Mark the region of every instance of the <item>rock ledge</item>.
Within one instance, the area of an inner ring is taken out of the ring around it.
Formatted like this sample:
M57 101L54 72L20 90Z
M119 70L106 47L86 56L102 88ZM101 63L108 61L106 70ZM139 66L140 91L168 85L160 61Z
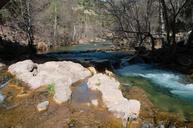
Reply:
M102 97L103 101L110 112L114 113L115 116L122 119L122 120L125 126L126 123L128 118L132 119L136 119L138 117L140 110L140 105L141 105L139 101L131 99L132 100L129 100L123 97L121 90L119 89L120 83L113 78L110 77L104 74L96 74L88 80L88 87L92 90L98 90L102 93Z
M17 63L10 66L9 65L8 71L19 79L26 83L30 88L35 89L39 88L40 86L47 85L51 84L54 88L55 92L54 99L57 103L62 103L70 99L71 93L71 91L70 86L74 83L80 80L82 80L92 75L90 71L79 64L78 63L74 63L70 61L63 61L55 62L57 61L47 62L43 64L37 64L35 63L31 60L24 60L26 61L17 62Z

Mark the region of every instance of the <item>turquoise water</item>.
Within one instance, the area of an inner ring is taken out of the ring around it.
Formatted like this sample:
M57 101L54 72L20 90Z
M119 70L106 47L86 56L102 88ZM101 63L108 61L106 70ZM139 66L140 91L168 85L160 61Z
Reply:
M51 52L61 52L59 51L65 52L63 51L68 52L75 52L79 51L77 52L84 51L88 51L99 50L103 50L110 49L112 45L112 43L107 41L102 43L98 42L95 42L83 44L74 45L70 46L67 46L55 49L52 49Z
M179 73L174 72L158 68L154 66L145 64L136 64L132 65L128 65L119 69L115 70L119 76L120 81L128 83L131 86L138 86L142 88L147 92L149 97L154 104L159 108L164 111L170 112L174 112L180 114L180 116L187 120L193 121L193 84L189 82L185 76Z
M123 52L111 51L106 51L107 49L111 49L112 45L112 43L108 42L104 42L106 43L99 43L81 44L75 45L62 47L60 48L51 50L47 55L48 56L49 56L57 58L61 60L65 59L72 60L90 61L96 61L113 60L118 60L121 58L128 56L128 53Z
M149 80L158 88L164 88L172 95L188 100L193 101L193 85L192 83L188 83L185 76L181 74L174 72L157 68L151 65L145 64L135 64L133 65L129 65L121 68L117 70L117 73L123 76L127 76L140 77Z

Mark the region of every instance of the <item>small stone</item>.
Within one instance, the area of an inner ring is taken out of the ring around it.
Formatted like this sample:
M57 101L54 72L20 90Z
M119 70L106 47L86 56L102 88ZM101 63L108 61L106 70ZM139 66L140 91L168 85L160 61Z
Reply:
M97 74L97 72L95 68L93 67L88 67L87 69L93 74L91 75Z
M114 76L112 72L106 69L105 72L105 74L111 77L113 77Z
M92 105L90 103L86 103L87 107L88 106Z
M80 110L80 113L83 113L84 111L85 110Z
M141 127L142 128L154 128L153 124L149 123L143 123Z
M42 102L37 105L37 108L39 112L43 111L47 109L49 104L49 101L45 101L43 102Z
M3 102L5 98L4 95L3 96L0 92L0 103L2 103Z
M70 123L69 126L69 128L76 128L75 125L76 124Z
M92 105L97 106L98 106L98 100L96 99L92 100L91 101Z
M166 127L162 124L158 127L160 128L164 128Z

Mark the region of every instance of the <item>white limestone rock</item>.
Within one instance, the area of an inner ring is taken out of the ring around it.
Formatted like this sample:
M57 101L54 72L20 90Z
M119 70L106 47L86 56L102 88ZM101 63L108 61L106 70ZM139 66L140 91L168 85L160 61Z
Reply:
M39 112L47 110L49 103L49 101L46 101L42 102L37 105L37 109Z
M97 72L95 68L93 67L88 67L87 69L93 74L91 75L97 74Z
M60 104L66 101L71 98L71 94L72 92L70 88L71 82L72 81L67 80L64 82L56 82L55 89L55 93L53 98L56 103Z
M126 124L128 118L137 118L139 114L140 110L140 102L136 100L129 100L123 97L122 93L119 88L120 84L120 83L113 78L110 77L104 74L97 74L90 78L89 77L88 83L87 81L88 87L92 90L98 90L102 93L102 97L103 101L110 112L113 112L115 116L122 119L124 124Z
M19 62L10 66L8 69L8 71L27 84L30 88L35 89L36 89L43 85L53 84L55 89L55 92L54 99L57 103L61 103L66 101L70 99L71 93L70 86L74 83L78 81L86 78L90 76L91 76L91 72L78 63L74 63L70 61L62 61L58 62L54 61L50 62L47 62L43 64L39 64L34 63L30 60L24 60L26 61Z
M91 99L91 104L95 106L99 106L97 105L99 104L97 99L93 99L92 101Z

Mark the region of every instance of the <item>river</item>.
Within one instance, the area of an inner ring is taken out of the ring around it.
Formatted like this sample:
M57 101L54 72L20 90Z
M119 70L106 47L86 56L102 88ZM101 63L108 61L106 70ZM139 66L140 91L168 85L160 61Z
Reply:
M178 113L184 120L193 121L193 83L188 79L186 75L170 70L161 68L153 64L144 64L142 60L138 59L133 63L128 63L125 58L129 58L127 57L131 56L127 53L122 52L100 51L95 51L97 50L110 49L112 44L108 42L109 43L100 43L84 44L72 46L61 48L50 53L47 55L50 56L55 57L59 59L68 59L86 61L99 61L108 60L111 64L114 72L122 83L126 83L126 85L131 86L136 86L142 88L147 94L149 98L153 103L157 107L162 111ZM115 64L116 62L119 63L117 67Z

